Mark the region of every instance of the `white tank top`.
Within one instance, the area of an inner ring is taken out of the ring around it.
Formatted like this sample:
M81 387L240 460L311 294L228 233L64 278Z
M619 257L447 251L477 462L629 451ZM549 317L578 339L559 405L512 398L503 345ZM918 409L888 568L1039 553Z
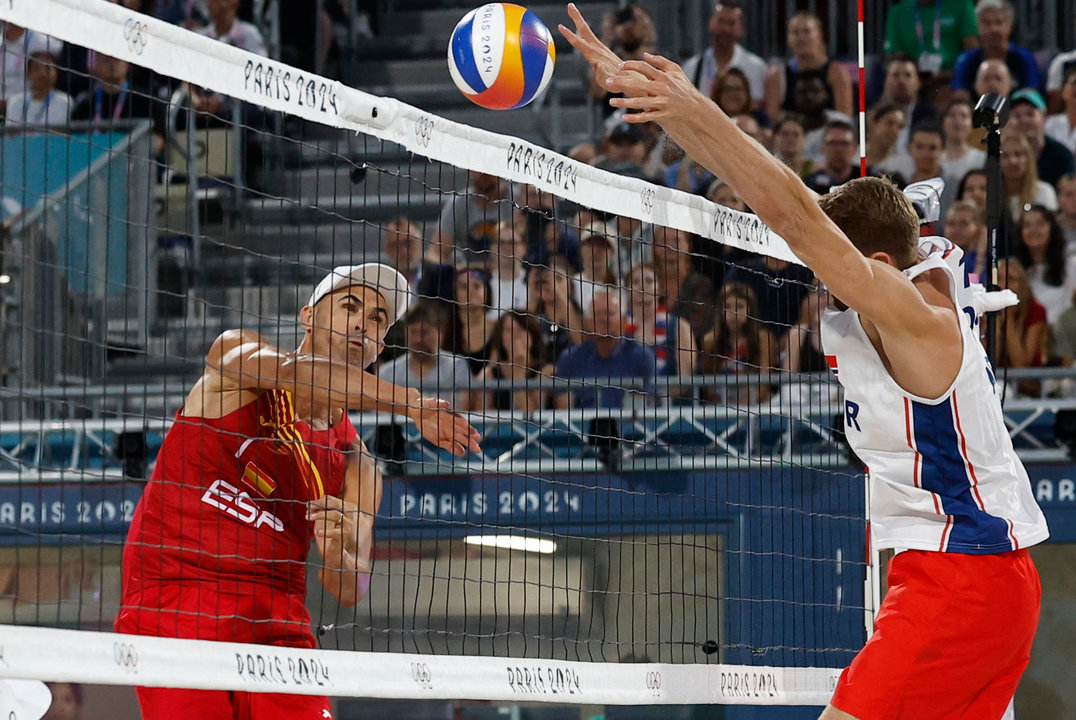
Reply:
M921 398L902 390L888 373L854 311L827 310L822 322L822 343L828 364L845 390L845 432L852 448L869 469L871 535L876 547L981 554L999 553L1031 546L1048 538L1047 523L1035 500L1026 471L1014 450L1004 422L995 377L979 338L979 323L960 249L942 238L927 238L921 245L931 254L904 273L911 279L931 269L942 269L949 278L950 295L961 314L963 352L960 370L951 387L938 399Z

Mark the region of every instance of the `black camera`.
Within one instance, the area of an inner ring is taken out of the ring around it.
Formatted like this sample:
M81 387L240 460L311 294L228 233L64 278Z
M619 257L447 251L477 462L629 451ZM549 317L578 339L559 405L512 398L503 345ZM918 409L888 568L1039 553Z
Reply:
M999 130L1006 125L1009 117L1010 109L1009 103L1005 97L996 93L987 93L981 96L974 109L972 117L974 127L985 128L989 131Z

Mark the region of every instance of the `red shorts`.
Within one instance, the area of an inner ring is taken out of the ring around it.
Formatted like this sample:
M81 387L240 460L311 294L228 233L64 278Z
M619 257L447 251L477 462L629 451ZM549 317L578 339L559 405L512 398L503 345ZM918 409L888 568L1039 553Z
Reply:
M138 687L136 690L143 720L332 720L329 698L322 696L315 696L269 693L258 693L162 688Z
M1002 554L980 555L916 551L898 553L888 567L888 592L881 606L874 632L863 649L843 673L830 704L862 720L949 720L992 720L1002 716L1027 665L1039 617L1041 592L1037 570L1025 549Z
M124 597L123 607L115 623L116 632L166 637L265 644L301 648L316 648L303 596L297 593L285 593L273 588L261 588L246 592L221 592L214 583L191 582L187 584L142 585ZM275 720L325 720L332 717L328 698L323 696L146 687L136 687L138 698L144 720Z
M215 583L194 581L184 584L143 584L125 593L114 627L120 633L191 639L277 645L312 649L316 644L310 629L311 621L305 605L305 593L288 593L272 587L257 587L240 592L222 592Z

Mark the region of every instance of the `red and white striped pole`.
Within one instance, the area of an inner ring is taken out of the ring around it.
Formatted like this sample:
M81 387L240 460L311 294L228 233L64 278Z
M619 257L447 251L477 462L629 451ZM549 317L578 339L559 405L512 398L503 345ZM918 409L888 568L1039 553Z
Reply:
M858 0L858 77L859 125L860 170L863 177L867 176L866 139L865 66L864 21L864 0Z

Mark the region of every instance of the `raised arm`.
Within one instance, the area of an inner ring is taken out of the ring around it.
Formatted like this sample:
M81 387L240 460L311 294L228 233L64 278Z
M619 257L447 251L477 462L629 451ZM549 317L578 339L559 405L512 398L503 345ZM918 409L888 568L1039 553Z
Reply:
M412 420L426 439L458 456L470 451L479 452L478 433L466 420L449 410L449 403L437 398L424 397L416 390L394 385L354 365L322 357L281 351L257 333L244 330L229 330L219 336L209 350L206 360L206 375L219 377L222 390L285 390L298 396L310 398L318 405L356 410L373 410L404 415Z
M759 217L788 243L793 252L826 284L834 295L879 327L920 337L947 321L933 310L905 276L891 265L864 257L819 207L816 196L795 173L740 130L711 100L698 92L676 64L659 56L648 55L645 61L633 61L617 64L616 56L598 41L575 6L569 4L569 14L578 26L575 33L561 25L561 33L597 68L617 67L616 72L606 71L608 89L628 95L610 102L629 111L624 120L631 122L657 122L695 160L734 187Z

